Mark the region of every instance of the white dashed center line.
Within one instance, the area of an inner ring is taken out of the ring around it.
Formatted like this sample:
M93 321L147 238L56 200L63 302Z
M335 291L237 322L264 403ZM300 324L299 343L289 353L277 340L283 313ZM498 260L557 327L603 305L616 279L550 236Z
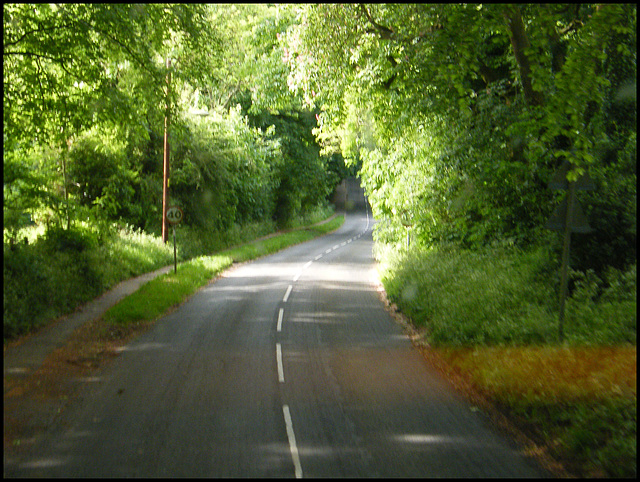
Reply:
M280 343L276 343L276 359L277 363L278 379L280 383L284 383L284 376L282 360L282 352Z
M283 407L283 411L290 451L294 466L296 478L302 478L303 474L290 412L289 407L286 403ZM313 261L309 261L301 269L293 278L294 283L298 281L303 271L311 266L312 263L322 258L324 254L328 254L337 249L353 242L361 237L368 230L368 217L367 220L367 229L358 235L328 249L324 253L316 255ZM276 355L278 378L279 383L284 383L284 376L282 352L282 348L280 343L276 343ZM284 308L279 308L277 323L277 333L281 332L284 316ZM294 286L289 284L282 301L283 303L287 302Z
M285 295L283 299L283 303L284 301L286 303L292 290L293 286L291 285L289 285L285 294Z
M280 308L278 316L277 327L277 332L281 332L282 326L283 317L284 313L284 309L282 308Z
M302 478L303 474L297 447L293 425L288 405L283 405L283 411L290 450L294 466L296 478Z

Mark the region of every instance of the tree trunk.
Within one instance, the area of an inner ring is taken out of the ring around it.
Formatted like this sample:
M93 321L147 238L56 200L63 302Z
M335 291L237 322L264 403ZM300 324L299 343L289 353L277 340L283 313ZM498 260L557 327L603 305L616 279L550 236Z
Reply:
M504 6L503 15L510 33L510 40L519 69L523 91L527 104L532 105L540 105L543 99L541 93L534 91L532 87L531 70L531 65L528 57L526 51L530 46L518 5Z

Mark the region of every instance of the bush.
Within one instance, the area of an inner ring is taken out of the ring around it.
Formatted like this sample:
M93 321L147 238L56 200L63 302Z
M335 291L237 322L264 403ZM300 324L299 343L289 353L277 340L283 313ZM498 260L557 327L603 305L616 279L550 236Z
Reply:
M67 230L59 227L50 227L47 231L45 237L45 249L52 254L59 252L71 252L80 253L88 249L93 248L97 245L97 236L89 230L75 227Z
M4 287L3 333L5 341L36 329L55 317L68 313L122 280L168 265L172 259L172 252L157 238L126 228L98 242L98 235L90 230L80 227L67 230L53 228L31 245L4 246Z
M3 335L6 340L28 331L44 319L55 316L55 310L49 304L46 295L53 289L46 265L42 257L36 255L33 250L22 246L10 250L5 244L3 260Z
M430 249L417 249L389 254L382 269L381 278L389 296L416 324L427 328L429 341L434 344L455 345L535 344L556 342L558 329L558 278L555 261L546 247L525 251L507 247L496 247L475 251L464 250L448 247ZM608 286L589 273L583 282L579 281L571 298L567 301L565 330L567 341L580 344L635 342L636 323L635 268L624 273L610 270Z
M591 269L586 272L571 272L575 282L575 288L566 305L566 327L569 340L583 344L624 343L636 343L637 302L636 281L636 266L634 265L626 271L622 271L611 268L607 270L605 280L600 279Z
M96 244L91 236L78 230L61 231L56 229L48 233L46 237L31 245L22 245L4 249L4 316L3 327L5 340L29 331L41 325L49 319L70 311L80 304L96 296L105 288L90 251L96 249Z
M473 344L520 343L536 343L548 340L554 330L548 302L552 294L547 285L535 282L535 270L540 261L534 255L528 255L528 264L518 257L498 250L490 250L480 253L445 249L425 251L415 251L398 258L389 272L383 275L383 282L391 298L419 324L427 327L429 340L435 344L467 345Z

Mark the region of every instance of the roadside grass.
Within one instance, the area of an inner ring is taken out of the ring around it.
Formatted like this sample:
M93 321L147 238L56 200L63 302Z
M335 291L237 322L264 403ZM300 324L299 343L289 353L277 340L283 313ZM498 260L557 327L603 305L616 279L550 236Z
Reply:
M557 265L546 246L524 252L512 248L496 247L474 252L450 248L394 252L381 247L380 277L388 296L422 333L431 350L445 360L449 367L469 381L473 387L565 466L572 474L583 477L633 477L636 473L636 333L637 305L635 265L624 271L609 270L602 280L592 273L572 272L572 292L566 307L564 342L559 344L557 322L558 284Z
M61 316L73 312L76 308L108 290L121 281L173 264L173 242L164 244L160 237L125 225L115 225L98 227L79 223L70 230L52 229L45 233L39 226L26 229L18 239L27 238L28 242L11 245L5 243L3 253L3 338L5 345L18 337L32 332ZM228 248L274 232L276 224L269 222L236 225L222 234L211 228L194 228L179 226L176 231L178 261L182 262ZM311 224L327 218L334 213L330 207L323 205L295 223L307 222ZM261 250L266 254L267 247L245 248Z
M165 246L159 238L125 226L102 236L88 227L78 226L69 231L53 230L26 244L11 247L4 244L3 269L3 292L4 296L3 337L5 343L21 335L27 334L60 316L73 311L76 307L94 298L121 281L165 266L173 262L173 253L169 246Z
M176 274L172 271L144 284L135 292L109 309L104 315L104 319L108 322L122 325L153 320L162 315L166 310L180 303L219 273L233 263L232 257L223 255L203 256L180 264Z
M244 244L212 255L202 256L179 264L176 272L172 271L147 282L138 290L122 300L107 311L103 318L107 323L121 327L137 323L144 323L154 320L173 307L183 302L190 296L235 262L243 262L276 252L286 247L306 241L338 229L344 221L344 216L338 216L325 223L276 235Z
M436 348L437 353L458 373L462 375L498 408L506 412L515 423L536 442L545 446L551 455L562 462L571 473L581 477L634 477L636 473L636 425L637 421L636 368L637 360L636 347L626 346L604 347L510 347Z

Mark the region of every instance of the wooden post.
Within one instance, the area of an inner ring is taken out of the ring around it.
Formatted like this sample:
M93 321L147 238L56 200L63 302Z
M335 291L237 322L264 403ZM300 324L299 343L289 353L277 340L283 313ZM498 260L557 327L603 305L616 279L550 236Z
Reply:
M162 237L163 243L166 243L168 239L168 222L166 217L167 213L168 197L169 164L169 143L168 139L169 135L169 106L170 70L171 60L167 59L166 63L167 71L167 76L166 78L167 86L166 109L165 120L164 145L163 170L163 190Z
M568 273L570 261L570 250L571 232L587 234L592 230L576 199L576 190L583 190L587 191L595 189L595 186L586 172L575 181L568 181L567 176L572 166L570 162L565 160L560 168L553 176L549 183L549 188L556 190L568 190L565 201L557 207L546 225L548 229L563 232L563 246L561 272L561 280L559 306L559 323L558 330L560 343L564 340L564 311L568 288Z

